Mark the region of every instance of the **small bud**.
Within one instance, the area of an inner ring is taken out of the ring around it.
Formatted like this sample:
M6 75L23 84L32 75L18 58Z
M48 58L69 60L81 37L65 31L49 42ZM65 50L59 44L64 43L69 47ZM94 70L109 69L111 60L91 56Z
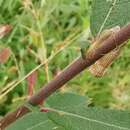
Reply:
M49 112L49 110L45 108L41 108L41 110L39 111L44 112Z
M7 25L9 24L5 25L0 25L0 39L5 36L8 32L10 32L12 28L11 25Z
M10 56L11 52L10 48L2 48L4 49L0 50L0 64L3 64L7 62Z

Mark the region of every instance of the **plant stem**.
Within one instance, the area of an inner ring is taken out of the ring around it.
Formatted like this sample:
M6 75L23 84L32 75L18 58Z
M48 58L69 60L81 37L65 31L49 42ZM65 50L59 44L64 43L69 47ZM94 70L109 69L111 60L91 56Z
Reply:
M54 92L58 89L60 88L66 83L73 78L78 74L88 67L93 64L105 54L106 54L118 46L122 44L130 38L130 24L128 24L128 25L124 27L117 33L109 38L105 41L104 42L101 47L97 48L98 49L93 50L87 54L86 60L84 60L81 58L76 59L75 61L66 68L56 77L47 84L48 85L43 86L43 88L29 99L28 102L29 103L33 105L38 105ZM20 106L16 111L6 115L0 122L0 126L1 130L5 129L6 127L12 123L17 119L21 117L27 113L31 111L30 110L24 106Z

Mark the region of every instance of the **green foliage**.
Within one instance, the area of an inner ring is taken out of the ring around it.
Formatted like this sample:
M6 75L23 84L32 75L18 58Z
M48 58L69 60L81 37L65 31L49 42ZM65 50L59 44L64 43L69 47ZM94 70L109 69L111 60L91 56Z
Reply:
M130 4L129 0L116 0L117 3L114 5L107 20L104 23L104 19L108 14L112 6L111 2L114 2L115 0L62 0L33 0L31 5L26 2L30 0L0 0L0 24L5 24L7 23L13 25L13 30L9 35L0 40L0 47L10 47L12 52L11 57L6 64L0 65L0 97L3 89L16 80L22 79L26 74L53 55L61 48L63 47L63 51L57 54L47 65L48 69L44 66L38 70L38 79L34 89L35 92L41 88L43 84L47 84L48 76L51 81L55 76L78 56L80 55L80 49L78 45L80 40L84 42L81 36L82 32L89 30L89 25L94 36L104 29L119 25L123 26L130 21L130 15L127 13L130 12ZM126 130L130 129L129 122L129 118L130 114L127 112L100 109L88 107L89 102L91 106L97 106L109 108L123 109L130 110L130 82L129 78L130 68L130 43L127 44L118 60L116 60L103 78L95 78L87 71L82 73L67 84L65 88L61 90L62 92L66 91L78 93L82 95L86 95L92 100L87 103L88 99L87 98L71 94L55 95L50 97L47 102L48 106L55 112L44 113L36 112L29 114L18 121L9 128L13 130L17 129L22 130L27 128L31 129L46 130L53 129L66 130L75 130L79 128L90 130L104 130L108 129L113 130ZM14 110L18 106L24 103L27 98L27 82L25 80L19 84L11 91L4 96L0 101L0 115L3 115L10 111ZM64 46L71 42L71 45L66 48ZM89 18L92 10L91 19L89 22ZM84 119L80 119L77 115L82 117ZM91 11L91 1L93 5Z
M127 13L130 12L130 1L128 0L93 0L92 12L91 19L91 30L93 35L95 36L99 33L101 33L104 29L108 29L113 27L116 26L121 26L121 27L127 24L130 20L130 15Z
M89 23L88 18L89 20L89 8L88 1L84 0L79 1L79 0L72 1L68 0L48 0L46 1L42 0L36 1L32 1L32 4L29 3L29 0L25 0L21 1L17 0L14 1L10 0L9 2L6 0L5 1L1 0L0 3L0 7L1 11L0 16L0 24L5 24L7 23L12 25L13 27L12 31L9 35L5 37L0 40L0 46L5 47L10 47L12 52L11 57L6 64L0 65L0 91L2 92L4 88L8 86L8 85L16 80L20 80L28 73L33 69L39 65L39 63L43 62L55 53L63 46L63 51L52 59L48 66L48 69L43 66L38 71L38 80L34 88L34 91L37 91L42 85L46 83L48 79L51 79L59 72L75 59L79 54L78 48L79 48L76 40L80 34L80 32L88 27ZM8 111L14 109L17 105L21 104L27 97L27 84L25 80L19 84L11 91L4 96L0 101L0 114L3 115ZM67 48L64 48L65 45L69 43L70 41L72 45ZM7 104L9 100L10 104ZM0 92L0 97L2 94ZM47 72L48 70L48 76Z
M88 107L88 99L79 95L63 93L61 94L57 94L50 97L47 101L48 107L49 105L50 112L46 113L36 112L31 113L16 121L17 122L13 124L6 130L17 130L17 129L21 130L25 129L34 130L49 130L53 129L62 130L79 130L77 129L84 130L107 130L105 129L112 130L130 130L130 113L128 112L109 110Z

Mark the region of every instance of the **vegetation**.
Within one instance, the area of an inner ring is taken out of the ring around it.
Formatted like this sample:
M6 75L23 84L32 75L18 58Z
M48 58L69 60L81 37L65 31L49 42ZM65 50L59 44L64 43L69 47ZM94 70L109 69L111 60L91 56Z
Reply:
M91 20L96 21L97 20L93 11L93 19L90 20L90 16L92 15L92 5L93 1L89 0L20 0L0 0L0 25L8 24L12 26L12 31L6 36L0 39L0 51L4 48L9 48L10 52L8 55L9 59L3 63L0 62L0 115L2 116L6 114L7 112L15 110L17 106L22 104L34 93L38 91L41 87L52 79L57 75L68 65L75 59L80 55L80 48L79 43L82 42L83 35L89 33ZM130 110L130 82L129 78L130 66L129 67L130 62L129 58L130 50L130 45L129 43L124 47L120 56L112 65L104 76L100 78L96 78L90 74L88 70L86 70L65 85L65 87L58 91L63 92L76 93L81 96L79 98L72 94L72 96L78 102L73 105L74 100L71 101L67 104L65 104L67 99L64 99L64 95L69 98L70 94L64 94L59 97L54 95L55 100L61 99L63 95L63 101L58 101L65 106L72 106L72 108L69 107L63 115L65 114L65 121L67 121L67 113L71 112L71 109L75 107L75 111L79 114L83 116L85 107L82 114L81 110L80 113L75 106L82 102L80 107L85 104L86 100L89 107L90 106L101 107L106 108L124 110ZM60 120L58 116L59 112L55 110L61 108L60 104L56 103L53 99L49 98L46 103L52 106L54 113L50 113L49 119L55 120L56 117L58 122ZM91 24L91 28L93 28L92 34L95 36L99 30L95 26L99 24L98 22L94 24ZM24 117L28 119L39 116L42 121L43 119L48 120L46 116L40 117L40 115L31 115L30 113L29 117ZM24 124L24 118L17 126L11 127L16 129L21 123L21 130L26 128L23 128ZM48 125L50 125L50 130L52 127L57 127L57 122L55 124L48 122ZM114 117L109 119L106 128L112 129L109 124ZM107 115L111 113L111 110L107 113L105 110L100 112ZM89 108L87 108L89 112L87 114L93 112L98 110L96 109L93 111ZM116 20L121 21L121 17L117 19L115 19L114 23L118 24ZM92 122L93 130L97 122ZM121 112L114 116L118 116L123 115ZM102 122L103 117L98 114L97 117L100 117ZM116 129L121 129L126 130L121 126ZM69 126L64 128L70 130L71 126ZM127 114L122 119L129 123L125 118ZM96 119L92 113L90 117ZM58 125L58 126L62 126L62 120ZM49 130L49 128L45 126L44 130ZM115 125L122 122L115 122ZM99 129L102 129L102 126L99 126ZM86 96L90 99L86 99L86 97L81 97ZM72 118L71 123L74 122ZM63 107L61 111L64 111ZM76 129L76 126L72 129ZM121 24L122 26L126 24ZM90 124L88 123L86 127ZM96 0L99 2L100 0ZM62 116L62 112L60 113ZM83 122L83 124L87 122Z

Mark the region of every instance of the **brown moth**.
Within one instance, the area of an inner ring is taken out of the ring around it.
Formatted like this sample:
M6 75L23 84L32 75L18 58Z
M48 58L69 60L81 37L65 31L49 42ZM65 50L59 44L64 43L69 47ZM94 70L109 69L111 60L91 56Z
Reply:
M119 55L121 50L121 47L117 47L117 48L106 54L92 65L89 68L90 73L96 77L102 77L105 73L107 69L112 63ZM108 30L106 30L102 33L101 34L101 35L97 37L94 43L90 47L88 51L90 51L94 49L100 47L98 46L102 45L103 42L112 35L112 36L120 30L120 27L118 26L115 27Z

